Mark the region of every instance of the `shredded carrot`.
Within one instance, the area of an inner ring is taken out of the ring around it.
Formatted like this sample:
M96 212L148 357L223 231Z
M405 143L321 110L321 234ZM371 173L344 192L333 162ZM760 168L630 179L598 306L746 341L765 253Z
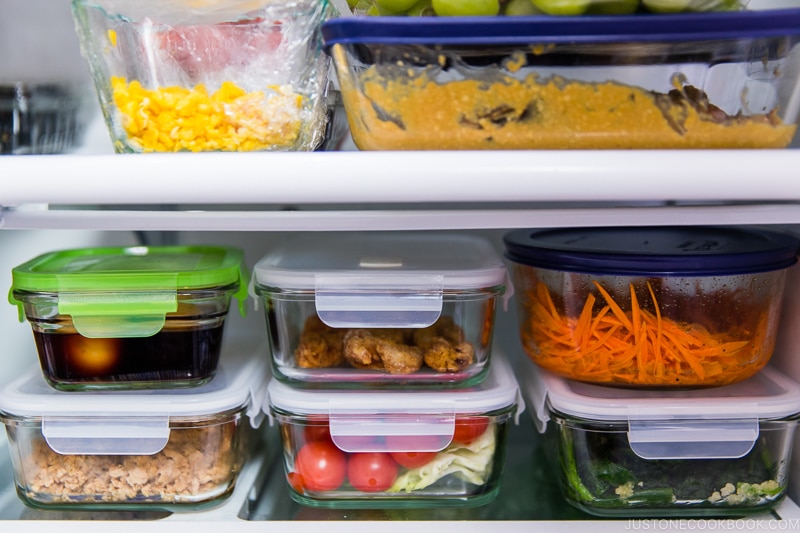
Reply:
M533 360L542 367L570 378L598 383L644 386L713 386L734 383L755 374L769 359L774 343L768 341L769 313L762 313L755 328L736 327L727 332L711 333L703 324L676 321L664 315L651 285L646 283L650 310L641 305L634 286L630 284L630 309L626 311L596 280L594 285L602 299L589 294L577 317L560 312L545 283L538 283L526 302L528 317L522 329L523 345Z

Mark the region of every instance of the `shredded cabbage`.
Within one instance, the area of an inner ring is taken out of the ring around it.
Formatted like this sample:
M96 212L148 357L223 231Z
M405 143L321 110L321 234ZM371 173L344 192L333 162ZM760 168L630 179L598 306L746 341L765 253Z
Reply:
M430 462L420 467L411 469L399 476L388 492L409 492L426 488L446 476L453 474L474 485L482 485L486 483L490 474L496 447L496 424L491 424L483 434L471 443L467 444L453 443L444 450L436 455Z

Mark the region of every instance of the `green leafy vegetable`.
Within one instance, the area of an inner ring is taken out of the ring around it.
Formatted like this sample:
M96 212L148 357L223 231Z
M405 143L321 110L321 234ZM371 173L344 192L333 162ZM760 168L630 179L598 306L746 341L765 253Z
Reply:
M565 490L569 498L590 508L618 508L641 507L666 508L678 505L711 508L764 506L782 497L786 486L775 479L778 475L778 465L769 459L768 445L762 436L749 455L736 459L681 459L649 460L638 457L630 448L625 432L595 431L577 431L572 427L559 424L559 454Z
M409 492L426 488L446 476L454 475L469 483L476 485L484 485L490 476L496 449L496 425L492 424L487 429L480 437L468 444L454 443L440 453L432 460L423 466L411 469L399 476L388 492Z

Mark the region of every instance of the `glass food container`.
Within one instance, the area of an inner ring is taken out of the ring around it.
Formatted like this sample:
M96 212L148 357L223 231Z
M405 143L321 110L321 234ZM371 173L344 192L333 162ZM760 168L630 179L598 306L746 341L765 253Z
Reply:
M515 378L507 361L500 355L495 359L486 381L475 387L455 390L411 391L297 389L275 380L270 383L268 393L270 414L279 426L283 443L285 472L291 498L301 504L314 507L345 508L397 508L483 505L496 498L503 472L508 424L524 409Z
M124 248L94 248L59 251L44 254L12 269L13 284L9 294L10 303L19 307L20 320L26 318L31 325L43 373L49 385L62 390L190 387L203 384L212 378L217 369L225 322L232 296L238 298L242 313L247 290L242 251L236 248L215 246L136 246Z
M800 9L677 14L576 17L533 16L513 17L348 17L327 21L322 29L325 46L333 58L354 143L361 150L606 149L783 148L795 138L800 101L794 57L800 29Z
M784 497L790 480L792 448L800 410L800 386L769 366L745 381L728 386L684 391L652 391L594 385L563 378L533 365L530 361L521 361L520 382L538 430L545 434L563 495L570 504L593 515L619 518L679 516L684 518L738 516L769 509Z
M744 227L666 227L518 230L505 235L506 256L512 263L511 271L516 291L520 335L525 352L539 366L566 377L587 382L636 387L675 388L718 386L735 383L753 375L769 361L774 350L787 269L797 261L798 239L787 234Z
M313 150L323 140L328 113L323 91L327 88L329 60L320 45L319 26L333 12L327 1L303 0L287 3L268 0L200 3L187 0L150 0L131 2L120 0L73 0L72 6L83 54L88 63L116 152L168 152Z
M507 272L500 256L488 241L476 236L432 233L422 235L377 232L373 233L295 237L271 251L255 265L253 276L254 293L263 301L275 377L296 386L347 387L449 387L473 385L484 379L489 368L496 302L505 289Z
M212 381L196 388L175 390L97 391L70 392L58 391L48 386L37 368L7 386L0 395L0 417L6 427L18 496L32 507L100 510L141 508L177 511L204 508L220 503L233 491L239 471L258 441L257 429L264 418L262 406L269 378L268 367L262 358L232 352L223 359L218 373Z

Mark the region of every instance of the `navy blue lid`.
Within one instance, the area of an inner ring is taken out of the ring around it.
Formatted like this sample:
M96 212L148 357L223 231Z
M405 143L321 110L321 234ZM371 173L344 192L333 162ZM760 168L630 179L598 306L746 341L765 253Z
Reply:
M504 235L505 257L514 262L545 269L616 275L703 276L745 274L783 269L796 263L800 240L788 234L746 227L731 226L713 227L666 227L573 228L542 230L517 230Z
M505 17L431 17L363 16L336 18L325 22L321 29L325 48L339 44L377 43L386 44L467 44L474 45L574 43L659 42L668 41L712 41L732 39L796 36L800 35L800 8L789 9L646 15L596 16L544 16L540 15Z

